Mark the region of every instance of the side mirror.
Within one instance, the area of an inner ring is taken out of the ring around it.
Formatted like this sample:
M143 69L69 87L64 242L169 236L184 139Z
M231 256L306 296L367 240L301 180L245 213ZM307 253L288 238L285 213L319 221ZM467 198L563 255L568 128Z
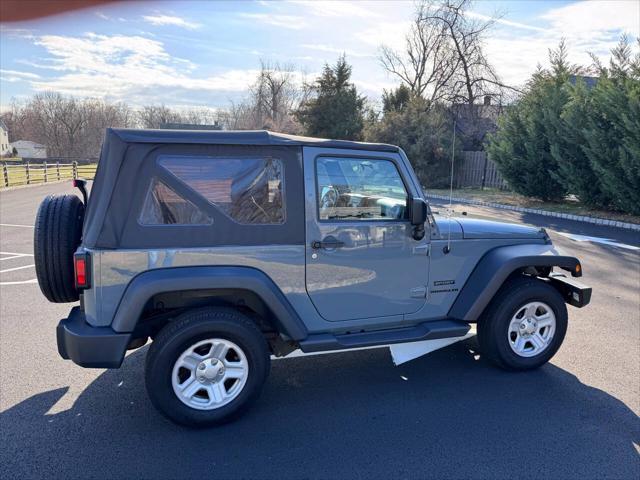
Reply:
M425 227L424 225L427 219L427 204L423 199L417 198L410 198L410 223L414 226L412 235L415 240L421 240L425 235Z
M423 225L427 219L427 206L426 202L422 199L418 198L412 198L410 201L410 220L412 225L417 226Z

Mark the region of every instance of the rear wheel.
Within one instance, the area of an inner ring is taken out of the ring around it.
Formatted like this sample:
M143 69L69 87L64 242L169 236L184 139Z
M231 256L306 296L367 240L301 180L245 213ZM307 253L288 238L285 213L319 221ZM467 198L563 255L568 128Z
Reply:
M503 287L483 314L478 324L478 340L482 353L498 366L512 370L524 370L536 368L547 362L559 349L564 339L568 323L566 306L562 297L555 288L538 279L527 277L522 277L513 280Z
M58 303L73 302L78 300L79 296L75 285L73 256L81 241L82 229L84 217L84 203L75 195L64 195L60 196L49 196L44 199L39 208L36 217L34 235L34 257L36 273L39 285L42 292L49 301Z
M248 408L257 398L268 375L270 365L269 350L263 334L251 320L232 309L220 308L206 308L186 312L168 325L159 333L150 348L146 363L146 386L151 401L160 412L174 422L187 426L204 427L224 423L236 417Z

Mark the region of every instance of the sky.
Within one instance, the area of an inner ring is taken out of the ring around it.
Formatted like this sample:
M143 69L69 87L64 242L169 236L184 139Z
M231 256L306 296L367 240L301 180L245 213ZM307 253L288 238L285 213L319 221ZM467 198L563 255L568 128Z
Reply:
M342 52L353 67L353 80L359 90L375 103L384 91L400 83L382 68L378 58L381 44L401 49L415 7L412 1L190 1L147 1L118 3L64 14L28 22L7 23L0 26L0 109L5 109L12 99L23 100L38 92L53 90L69 95L127 102L131 105L163 104L180 108L204 107L223 108L242 99L255 78L261 60L294 66L304 79L312 80L326 63L334 63ZM479 18L498 14L500 19L486 41L487 56L505 83L522 86L538 64L547 65L548 49L556 47L561 38L565 38L570 50L570 61L589 65L589 51L605 59L623 32L634 38L640 36L640 0L552 1L484 0L475 2L470 14Z

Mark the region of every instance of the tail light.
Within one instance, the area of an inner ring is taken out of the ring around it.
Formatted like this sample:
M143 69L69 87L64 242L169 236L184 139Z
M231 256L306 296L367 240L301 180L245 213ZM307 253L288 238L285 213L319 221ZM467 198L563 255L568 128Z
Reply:
M75 285L77 289L85 289L90 288L91 284L91 279L90 256L88 253L75 253L74 259Z

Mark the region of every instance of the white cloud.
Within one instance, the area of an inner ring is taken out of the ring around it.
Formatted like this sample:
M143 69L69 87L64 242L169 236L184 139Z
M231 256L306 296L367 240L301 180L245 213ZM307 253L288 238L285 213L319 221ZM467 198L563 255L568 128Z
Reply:
M359 41L377 48L382 45L388 46L395 49L402 48L404 45L406 32L409 30L411 22L408 18L407 20L387 21L381 21L353 33L353 35Z
M344 53L348 57L360 57L364 58L369 57L374 57L376 54L362 52L349 49L335 47L330 45L320 44L302 44L301 46L304 48L319 51L331 53L340 55Z
M266 13L243 13L245 12L239 14L240 17L265 24L290 29L298 30L308 27L304 17L293 15Z
M392 90L398 86L398 82L386 81L381 81L361 80L354 77L353 82L359 90L369 96L373 96L375 97L381 94L383 90Z
M467 14L469 17L487 21L490 20L494 20L498 24L528 30L542 32L547 30L544 28L518 22L512 21L502 18L496 18L486 15L471 11L467 12Z
M169 25L174 26L185 28L190 30L194 30L200 28L201 24L189 21L177 16L161 15L147 15L142 17L144 21L151 24L155 26L165 26Z
M166 51L162 42L138 36L115 35L111 36L89 33L79 37L52 35L37 37L34 43L46 49L50 57L43 62L32 65L60 73L50 78L24 75L20 80L29 82L34 91L53 90L70 95L106 98L128 101L133 98L155 99L159 92L199 91L204 92L243 92L256 78L258 71L253 69L235 69L208 76L198 76L192 73L198 68L192 61L173 57Z
M383 2L355 2L328 0L316 0L312 1L304 0L291 0L290 3L302 6L310 15L322 17L361 18L367 18L380 17L381 15L374 7L380 7Z
M640 35L640 2L626 0L608 1L600 0L596 1L577 2L557 8L553 8L540 17L550 22L552 31L566 31L572 36L585 39L608 32L615 32L623 30L632 35L636 36Z
M18 71L14 70L0 69L0 80L7 82L16 82L28 80L32 80L41 78L40 76L34 73Z

